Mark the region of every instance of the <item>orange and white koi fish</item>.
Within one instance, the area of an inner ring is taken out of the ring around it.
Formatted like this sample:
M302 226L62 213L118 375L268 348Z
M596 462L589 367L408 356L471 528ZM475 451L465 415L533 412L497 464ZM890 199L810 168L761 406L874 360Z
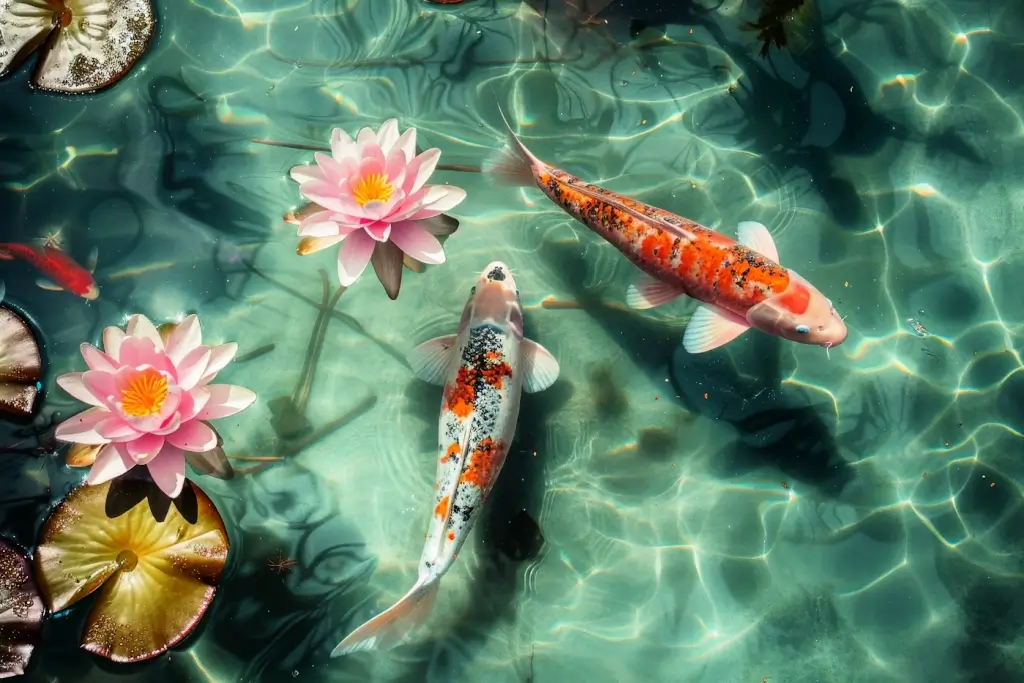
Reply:
M644 272L627 290L626 303L634 309L652 309L684 294L701 302L687 325L682 346L690 353L705 352L724 345L752 327L787 340L831 348L844 342L848 330L829 299L797 273L778 264L778 251L766 227L757 222L741 222L738 227L738 242L688 219L623 196L584 181L535 157L518 138L507 123L510 150L491 160L484 169L517 186L537 186L557 205L615 247Z
M442 576L451 568L494 484L505 461L516 427L522 390L531 393L547 389L558 379L559 363L544 347L523 337L522 309L515 282L505 263L493 262L482 271L465 307L457 334L443 336L425 342L411 351L408 360L418 378L444 387L439 423L435 501L414 587L394 605L353 631L332 651L332 657L367 650L386 650L403 643L428 616L436 598Z

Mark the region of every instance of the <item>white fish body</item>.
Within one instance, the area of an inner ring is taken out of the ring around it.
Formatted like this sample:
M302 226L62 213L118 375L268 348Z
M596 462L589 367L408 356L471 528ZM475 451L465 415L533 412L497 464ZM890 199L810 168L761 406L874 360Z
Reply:
M522 390L532 393L550 387L558 378L559 364L545 348L523 336L522 310L514 280L505 263L491 262L480 275L463 312L458 333L435 338L418 346L408 357L415 373L423 380L444 386L438 433L438 459L434 504L418 569L418 579L414 587L393 606L356 629L333 650L332 657L365 650L386 650L401 644L430 615L442 577L453 564L501 470L515 432Z

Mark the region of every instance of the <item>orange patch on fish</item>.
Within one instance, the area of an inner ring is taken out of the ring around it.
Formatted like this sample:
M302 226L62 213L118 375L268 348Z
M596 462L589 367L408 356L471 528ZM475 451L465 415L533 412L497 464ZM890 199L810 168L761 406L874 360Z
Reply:
M472 484L482 489L486 489L493 483L495 471L504 454L504 444L495 441L490 437L485 437L470 456L468 466L460 478L460 482Z
M504 377L511 377L512 370L509 364L504 362L490 362L484 368L481 373L483 380L489 385L497 389L502 389L502 381ZM492 355L488 353L488 358ZM499 358L498 354L493 354Z
M460 451L460 447L457 442L453 442L448 448L445 455L442 457L441 462L443 463L448 462L452 458L456 457Z
M443 519L447 518L449 507L449 497L445 496L437 505L434 510L434 514L440 518Z
M448 531L447 536L448 540L450 541L454 541L455 539L455 535L454 531Z
M792 313L799 315L805 313L808 308L811 295L808 289L798 282L792 282L777 299L778 303Z
M466 418L471 414L476 395L476 386L477 372L472 368L464 366L459 368L455 384L446 386L444 394L445 406L459 417Z
M675 240L672 236L667 233L658 231L645 237L641 245L643 256L653 262L665 264L670 264L673 247Z

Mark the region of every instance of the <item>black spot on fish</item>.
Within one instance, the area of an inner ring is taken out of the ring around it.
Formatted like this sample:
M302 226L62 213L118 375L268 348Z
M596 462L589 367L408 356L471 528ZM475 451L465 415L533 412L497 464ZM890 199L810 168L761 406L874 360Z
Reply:
M506 275L503 269L499 266L495 266L488 274L488 279L494 281L503 281L506 279Z

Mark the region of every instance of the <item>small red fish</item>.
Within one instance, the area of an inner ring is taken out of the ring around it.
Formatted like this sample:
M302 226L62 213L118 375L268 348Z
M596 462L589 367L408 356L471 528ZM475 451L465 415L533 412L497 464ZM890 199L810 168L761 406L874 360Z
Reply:
M98 297L99 289L91 273L95 269L96 249L90 256L90 268L84 268L62 250L49 243L40 246L14 243L0 243L0 260L11 260L20 259L31 264L48 278L37 280L37 284L40 288L52 291L66 291L91 301Z

